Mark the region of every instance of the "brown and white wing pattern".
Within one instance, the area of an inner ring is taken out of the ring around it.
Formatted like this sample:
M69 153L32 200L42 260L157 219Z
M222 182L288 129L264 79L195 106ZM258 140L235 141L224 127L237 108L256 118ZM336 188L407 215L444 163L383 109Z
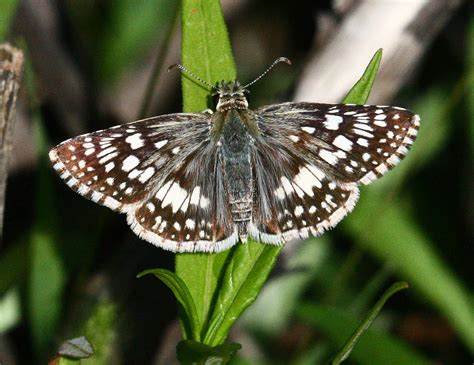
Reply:
M127 220L134 232L142 238L158 246L174 252L209 251L220 251L233 245L238 241L223 199L221 168L217 149L209 140L209 116L205 113L184 113L159 116L87 134L65 141L50 151L49 155L54 168L70 188L92 201L127 215ZM203 168L207 169L208 174L201 173Z
M409 150L417 134L420 119L411 112L398 107L349 105L345 104L283 103L256 109L255 114L261 134L256 140L253 154L256 182L256 208L251 231L251 236L268 243L279 244L294 238L303 238L309 235L318 235L337 224L354 206L358 197L358 184L369 184L399 163Z

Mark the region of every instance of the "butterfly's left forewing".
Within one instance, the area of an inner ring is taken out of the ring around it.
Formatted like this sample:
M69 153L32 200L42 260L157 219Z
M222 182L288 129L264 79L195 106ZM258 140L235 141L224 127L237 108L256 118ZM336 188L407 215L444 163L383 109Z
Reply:
M210 119L208 113L182 113L159 116L83 135L64 142L51 150L50 155L54 167L70 188L92 201L127 214L127 220L136 234L154 244L175 252L222 250L236 243L237 239L226 204L222 200L224 196L217 149L209 140Z
M405 109L381 106L363 106L339 104L285 103L263 107L255 111L254 116L258 123L261 135L255 141L254 159L257 195L256 209L252 231L254 237L270 243L279 243L295 238L319 234L338 223L354 206L358 197L358 183L368 184L398 163L408 151L416 136L419 124L419 118Z

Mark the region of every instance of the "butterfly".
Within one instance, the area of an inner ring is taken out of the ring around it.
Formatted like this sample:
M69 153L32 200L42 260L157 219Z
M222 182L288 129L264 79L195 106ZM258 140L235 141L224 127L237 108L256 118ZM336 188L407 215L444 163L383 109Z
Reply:
M221 82L213 86L180 65L174 65L214 90L217 99L216 112L180 113L157 116L82 135L63 142L50 151L49 156L55 169L70 188L92 201L127 215L128 224L139 237L171 252L220 252L251 238L266 244L280 245L290 240L316 236L333 227L355 207L359 194L358 185L370 183L399 163L414 142L420 124L418 116L403 108L371 105L329 104L306 102L288 102L265 106L252 110L248 108L248 88L279 62L290 62L285 58L279 58L258 78L243 87L238 81Z

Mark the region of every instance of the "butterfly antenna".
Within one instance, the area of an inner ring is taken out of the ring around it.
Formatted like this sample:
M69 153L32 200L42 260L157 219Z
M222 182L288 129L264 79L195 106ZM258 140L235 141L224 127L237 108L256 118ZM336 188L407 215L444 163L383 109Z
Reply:
M281 57L277 59L263 72L263 73L254 80L243 87L246 88L252 85L262 78L264 76L276 65L283 62L289 64L287 65L291 65L291 61L287 58L285 57Z
M173 64L168 68L168 72L175 68L179 68L182 71L186 73L193 78L203 84L208 86L212 89L216 88L213 85L199 77L192 72L190 71L182 65L180 64Z

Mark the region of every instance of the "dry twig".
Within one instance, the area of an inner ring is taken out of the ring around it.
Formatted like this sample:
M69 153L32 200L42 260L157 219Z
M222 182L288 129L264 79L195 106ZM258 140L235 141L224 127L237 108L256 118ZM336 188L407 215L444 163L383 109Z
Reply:
M345 17L340 27L328 43L310 59L301 79L295 95L295 100L338 103L360 76L361 72L377 49L383 48L384 55L379 75L371 93L370 102L375 104L388 102L410 76L431 42L463 1L459 0L421 0L399 1L365 0L358 2Z
M22 75L23 65L23 52L7 44L0 44L0 237L2 236L3 226L3 220L8 160L11 147L11 143L13 127L15 116L15 111L16 99Z

